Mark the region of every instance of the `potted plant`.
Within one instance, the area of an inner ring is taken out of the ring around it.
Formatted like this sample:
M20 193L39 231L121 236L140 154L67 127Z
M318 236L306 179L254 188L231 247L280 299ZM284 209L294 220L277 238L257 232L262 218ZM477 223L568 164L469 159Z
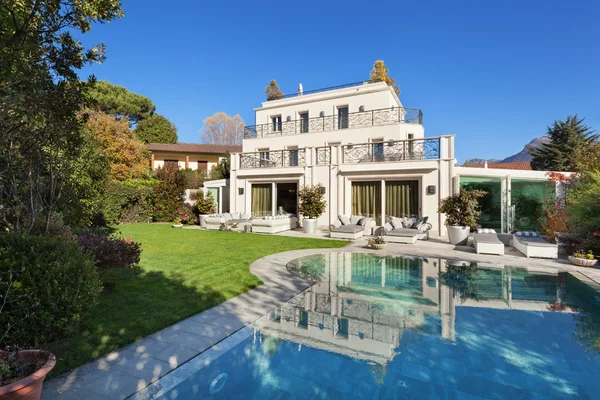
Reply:
M475 228L481 213L479 209L478 199L484 196L486 192L482 190L468 190L462 187L459 192L448 197L442 200L438 210L438 212L446 214L446 223L450 243L454 245L466 245L471 229Z
M177 214L173 219L173 222L172 227L175 228L182 228L183 226L182 219L181 215Z
M367 243L369 247L376 250L380 250L386 247L386 242L382 236L376 236L376 237L368 239Z
M315 233L317 228L317 219L325 212L326 202L323 198L324 191L322 184L318 184L312 187L305 185L300 189L298 194L299 198L299 213L304 217L302 222L305 233Z
M39 400L41 395L42 385L47 374L54 368L56 361L55 356L48 352L40 350L21 350L17 348L7 348L4 350L0 351L0 399L6 399Z
M206 227L206 223L205 220L208 215L214 213L215 203L210 192L206 193L200 190L197 195L198 196L195 205L195 209L198 216L198 220L201 227Z
M572 256L568 256L569 261L573 264L578 266L589 267L593 267L598 261L595 256L591 250L586 253L582 250L579 250L574 252Z

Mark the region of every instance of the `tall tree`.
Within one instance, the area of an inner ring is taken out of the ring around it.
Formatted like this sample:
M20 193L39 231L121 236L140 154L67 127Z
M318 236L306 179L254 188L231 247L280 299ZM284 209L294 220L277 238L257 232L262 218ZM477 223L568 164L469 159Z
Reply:
M104 46L100 44L87 50L73 35L89 31L92 24L108 22L123 15L119 0L0 0L0 99L0 226L12 230L34 230L38 225L46 233L53 218L59 215L66 216L85 204L86 182L96 179L84 170L81 161L86 155L86 136L82 129L83 121L78 116L81 105L85 103L84 91L94 81L93 77L86 83L81 83L76 72L89 63L104 61Z
M145 176L149 168L149 163L144 144L137 140L133 131L129 129L128 121L124 119L116 119L112 116L103 112L96 110L87 110L87 124L95 136L109 162L110 168L110 177L115 180L122 180L140 178Z
M584 118L579 119L576 114L575 116L568 116L566 121L557 120L553 124L547 128L547 134L550 138L550 143L545 143L538 149L530 148L529 151L533 158L531 165L534 170L569 171L574 171L577 167L578 162L577 157L596 144L599 136L587 126L583 124Z
M127 118L133 125L142 120L149 118L154 112L156 107L148 97L134 93L124 87L112 84L106 81L99 81L89 90L89 95L92 102L92 107L118 118Z
M173 123L163 116L159 114L153 114L152 116L139 122L134 131L139 140L145 143L164 143L169 144L176 143L178 139L177 128Z
M275 100L283 98L284 96L283 92L280 89L276 81L275 80L271 80L270 84L266 87L265 92L266 97L267 101Z
M383 60L376 60L371 71L370 76L370 80L380 80L386 83L393 88L397 95L401 94L400 93L400 88L396 84L394 79L389 76L389 70L385 64Z
M223 112L219 112L205 119L203 128L200 131L201 138L204 143L212 144L231 145L238 145L242 143L245 125L243 120L239 115L231 116Z

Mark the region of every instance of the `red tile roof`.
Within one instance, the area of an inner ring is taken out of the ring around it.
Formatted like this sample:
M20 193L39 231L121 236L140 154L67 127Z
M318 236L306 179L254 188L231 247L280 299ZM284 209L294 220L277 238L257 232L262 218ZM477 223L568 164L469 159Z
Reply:
M240 152L242 151L242 146L230 145L199 144L185 143L169 144L151 143L147 145L147 149L151 152L166 152L183 153L206 154L222 154Z
M487 168L492 169L501 169L524 170L532 170L530 162L510 162L508 163L504 163L488 164ZM462 167L480 168L484 168L484 164L466 164Z

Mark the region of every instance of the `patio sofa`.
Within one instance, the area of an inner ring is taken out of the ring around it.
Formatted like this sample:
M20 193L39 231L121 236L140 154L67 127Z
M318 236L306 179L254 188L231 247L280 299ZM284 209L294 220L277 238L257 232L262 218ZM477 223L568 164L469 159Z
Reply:
M414 244L418 240L425 240L429 238L429 232L432 228L431 224L427 223L428 217L416 218L418 217L406 218L390 217L390 221L385 224L383 228L383 235L386 241L396 243Z
M350 216L339 215L337 220L330 226L330 238L350 239L352 240L357 239L365 235L371 235L374 227L375 227L375 220L368 217L354 215Z
M474 233L473 238L474 246L477 254L487 254L504 255L504 243L499 239L497 234L494 229L479 229Z
M251 222L252 228L252 233L266 233L271 234L289 230L296 228L298 219L292 213L287 215L282 215L270 216L259 218L253 218Z
M516 232L513 234L512 241L513 246L527 257L558 259L558 245L547 242L534 232L529 232Z
M205 218L206 225L206 229L211 230L219 230L222 223L228 226L235 224L239 224L248 223L251 221L251 217L249 214L241 213L225 213L221 214L213 214Z

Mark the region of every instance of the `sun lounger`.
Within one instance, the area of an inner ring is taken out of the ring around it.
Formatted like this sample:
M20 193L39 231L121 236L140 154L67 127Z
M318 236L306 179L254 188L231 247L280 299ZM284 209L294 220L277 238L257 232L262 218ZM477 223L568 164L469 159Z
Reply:
M477 254L487 254L504 255L504 244L500 240L495 230L491 229L478 229L476 233L474 233L473 238L475 249Z
M517 232L513 234L513 246L528 258L532 257L539 258L547 258L554 259L558 258L558 247L556 244L548 243L534 232Z

